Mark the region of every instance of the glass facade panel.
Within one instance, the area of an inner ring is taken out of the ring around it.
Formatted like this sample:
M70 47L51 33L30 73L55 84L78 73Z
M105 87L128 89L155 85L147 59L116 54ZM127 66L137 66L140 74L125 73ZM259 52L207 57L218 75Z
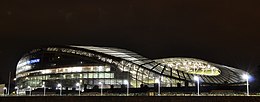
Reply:
M98 78L98 74L100 73L93 73L93 78Z
M143 57L133 52L121 49L106 47L77 46L69 47L53 47L43 48L36 51L32 53L27 54L18 62L16 74L17 80L17 85L22 86L24 89L28 86L41 87L43 80L51 87L55 86L58 83L62 83L66 87L75 87L75 83L82 79L82 83L84 83L84 87L88 88L92 88L100 82L105 83L104 88L110 88L110 85L120 88L124 80L128 80L132 88L138 88L142 84L147 85L150 87L154 87L156 77L157 78L161 78L161 83L162 87L177 87L177 85L185 86L185 82L190 86L194 86L193 81L193 75L199 75L203 81L203 84L221 84L226 81L230 83L235 83L242 82L239 77L243 71L241 70L219 65L196 59L188 58L171 58L167 59L151 60ZM73 47L77 47L76 49Z
M88 76L88 78L94 78L93 74L94 75L93 73L89 73Z
M105 78L105 73L99 73L99 78Z

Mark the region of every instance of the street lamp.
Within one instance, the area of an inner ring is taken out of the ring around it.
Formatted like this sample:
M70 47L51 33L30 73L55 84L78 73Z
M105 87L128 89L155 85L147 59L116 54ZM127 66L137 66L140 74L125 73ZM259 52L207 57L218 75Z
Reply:
M99 82L99 84L101 87L101 96L103 96L103 83L101 82Z
M79 89L78 88L79 91L78 92L79 97L80 95L81 88L80 83L76 83L76 85Z
M42 86L43 88L43 93L45 97L46 94L46 88L45 83L44 81Z
M156 81L154 82L158 83L158 96L160 96L160 78L158 78L154 80Z
M32 93L31 92L32 90L30 86L26 87L29 89L29 94L31 97Z
M57 86L57 88L61 89L60 90L60 96L62 96L62 84L58 83Z
M129 94L129 85L128 80L124 80L124 84L128 85L127 86L127 97Z
M246 80L247 92L247 96L249 96L249 80L250 76L247 72L247 74L243 74L242 77L242 78Z
M194 76L194 80L197 81L197 94L199 97L199 77L198 76Z
M19 93L19 87L16 86L15 88L16 90L16 94L18 97Z
M7 93L7 88L5 87L3 88L4 92L3 94L5 97L5 93Z

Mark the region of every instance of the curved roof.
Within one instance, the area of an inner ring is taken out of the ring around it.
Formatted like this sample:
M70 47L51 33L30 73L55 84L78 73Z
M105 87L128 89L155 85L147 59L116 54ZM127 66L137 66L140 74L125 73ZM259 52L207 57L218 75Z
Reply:
M174 58L170 58L156 59L155 61L166 65L173 68L184 71L191 74L195 74L211 76L216 76L220 74L221 72L218 68L206 61L198 59L192 58L181 58L178 57Z
M100 58L100 60L105 61L112 63L113 63L113 58L120 59L122 59L117 62L123 65L124 63L124 66L128 66L128 64L134 65L149 71L149 72L153 73L170 78L177 79L185 81L193 82L193 78L195 75L200 77L201 81L206 84L236 84L243 83L246 81L242 79L241 75L247 72L234 68L212 63L205 61L197 59L191 58L173 58L154 60L146 58L134 52L123 49L108 47L81 46L80 46L71 45L63 47L59 46L55 46L49 47L44 50L51 51L56 51L66 53L75 54L83 56L93 57ZM214 69L218 73L210 75L211 74L203 74L193 73L186 70L184 70L180 68L176 68L177 65L178 67L178 63L184 65L184 63L188 64L190 63L194 63L193 65L198 69ZM102 56L110 56L110 59L102 59ZM132 70L136 70L134 67Z
M159 74L170 77L174 77L178 79L183 79L187 81L192 81L194 75L200 76L201 80L205 83L210 84L222 84L227 83L231 84L235 83L239 83L246 82L242 79L241 75L247 72L234 68L209 62L203 60L192 58L170 58L154 60L151 60L141 56L136 53L127 50L115 48L108 47L104 47L84 46L70 46L72 47L81 48L89 50L91 50L109 55L116 57L118 57L122 59L136 64ZM185 63L189 64L190 63L195 63L192 65L199 69L211 69L216 70L214 71L218 73L212 74L205 74L191 73L181 69L174 67L179 65L177 64L179 63L183 64ZM176 70L178 75L174 76L175 73L171 72L168 71L171 70ZM172 66L167 65L171 62ZM177 63L172 63L174 62L179 62ZM167 62L168 64L165 63Z

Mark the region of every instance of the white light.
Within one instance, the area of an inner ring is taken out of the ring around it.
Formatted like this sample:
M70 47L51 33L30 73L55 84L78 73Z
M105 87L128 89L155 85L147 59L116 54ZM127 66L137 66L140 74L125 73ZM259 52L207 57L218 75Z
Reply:
M161 88L160 82L160 78L155 79L155 82L158 83L158 96L160 96L160 86Z
M84 89L82 87L81 92L84 92Z
M199 91L199 77L198 76L194 76L194 80L197 81L197 93L198 97L200 92Z
M242 77L244 79L249 79L249 75L247 74L243 74Z
M27 88L31 89L31 87L29 85Z
M124 84L128 85L127 86L127 92L126 94L128 97L129 93L129 85L128 80L124 80Z
M45 83L44 81L42 87L45 88Z
M99 66L98 69L99 71L103 71L104 67L103 69L103 66Z
M76 86L80 86L80 83L76 83Z
M98 83L101 85L101 96L103 96L103 83L101 82Z
M160 80L159 79L155 79L156 84L157 83L160 83Z
M197 81L199 81L199 77L198 76L194 76L194 80Z
M57 85L58 89L59 87L60 92L60 96L62 96L62 86L59 82Z
M128 84L128 80L124 80L124 84Z
M82 71L82 67L72 67L72 72L81 72Z
M246 93L248 97L249 95L249 80L251 76L247 73L245 74L243 74L242 77L245 81L246 79L247 92Z
M102 85L102 82L97 83L101 85Z
M42 74L46 74L51 73L51 70L42 70L41 72Z
M61 87L62 86L59 82L59 84L57 84L57 87Z
M3 90L7 90L6 86L5 88L4 86Z
M76 85L79 89L78 88L79 93L78 93L80 97L81 86L80 88L80 83L76 83Z
M17 86L15 86L16 91L16 95L19 95L19 87Z

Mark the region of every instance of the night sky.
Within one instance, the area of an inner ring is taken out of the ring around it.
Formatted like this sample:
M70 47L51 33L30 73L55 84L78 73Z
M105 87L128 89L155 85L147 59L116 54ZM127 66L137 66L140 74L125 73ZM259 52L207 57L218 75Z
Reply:
M107 46L121 48L136 52L145 57L153 59L171 57L190 57L197 58L246 70L250 72L255 72L260 62L260 9L260 0L1 0L0 3L0 68L0 83L7 83L8 77L8 72L15 73L16 64L23 54L35 48L40 48L47 45L67 45L69 44L78 45Z

